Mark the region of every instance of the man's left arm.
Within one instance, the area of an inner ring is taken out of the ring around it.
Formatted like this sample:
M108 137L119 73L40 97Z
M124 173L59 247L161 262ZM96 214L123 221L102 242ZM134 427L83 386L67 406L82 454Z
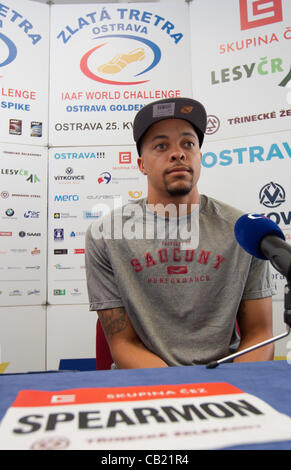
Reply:
M256 344L271 338L273 336L272 317L272 297L266 297L266 298L247 300L243 300L240 305L237 316L238 325L240 330L241 342L238 351L240 351ZM244 362L267 361L273 360L274 356L274 345L270 344L238 357L233 362Z

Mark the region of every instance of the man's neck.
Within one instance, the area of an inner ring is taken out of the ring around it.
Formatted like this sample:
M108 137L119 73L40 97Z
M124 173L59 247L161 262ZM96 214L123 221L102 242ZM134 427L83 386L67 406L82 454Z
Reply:
M187 215L194 211L197 207L200 201L200 197L198 191L194 194L180 195L174 196L170 195L161 197L149 193L147 199L147 205L150 210L158 214L160 213L164 215L167 214L168 217L178 217Z

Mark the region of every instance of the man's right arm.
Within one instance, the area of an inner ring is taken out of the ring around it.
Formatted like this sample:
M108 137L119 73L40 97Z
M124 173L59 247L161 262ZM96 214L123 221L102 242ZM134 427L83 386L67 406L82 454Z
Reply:
M150 368L167 367L167 364L160 358L145 347L138 337L131 323L127 313L123 307L100 310L97 313L106 337L111 353L112 358L118 369L143 368Z

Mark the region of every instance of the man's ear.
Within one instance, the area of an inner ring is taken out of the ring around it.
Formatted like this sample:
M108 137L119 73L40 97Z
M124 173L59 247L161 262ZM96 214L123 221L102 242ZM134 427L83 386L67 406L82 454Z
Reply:
M138 157L137 161L139 169L142 174L147 175L147 173L144 166L144 162L142 158L143 157Z

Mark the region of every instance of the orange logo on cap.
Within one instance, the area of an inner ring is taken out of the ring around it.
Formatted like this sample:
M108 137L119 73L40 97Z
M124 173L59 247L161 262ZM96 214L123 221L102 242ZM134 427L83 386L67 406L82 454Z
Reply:
M180 111L181 113L188 114L193 110L193 106L183 106Z

